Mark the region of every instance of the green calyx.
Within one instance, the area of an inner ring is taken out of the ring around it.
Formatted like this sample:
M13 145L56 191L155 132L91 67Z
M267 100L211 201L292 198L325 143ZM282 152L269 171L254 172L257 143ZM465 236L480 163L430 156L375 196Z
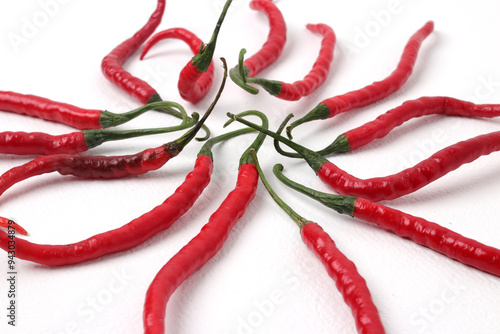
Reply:
M289 126L288 126L286 130L287 136L290 139L292 139L291 131L296 127L301 124L315 120L327 119L330 115L330 111L327 105L323 103L319 103L319 104L303 117L295 121Z
M300 154L303 158L316 173L324 163L329 161L323 157L315 152L288 139L276 133L264 128L259 126L240 117L231 113L227 113L228 117L241 123L257 130L285 144ZM289 115L290 118L294 115Z
M241 156L239 166L248 163L252 163L254 162L251 154L249 153L252 151L256 152L262 145L267 135L261 132L254 141ZM235 117L242 117L250 115L253 115L258 117L262 120L262 124L261 128L266 129L267 131L269 122L265 114L259 111L255 110L249 110L240 113ZM236 119L230 119L224 124L224 128L225 127L232 123Z
M284 167L280 164L276 164L273 169L274 175L283 183L289 187L295 190L304 194L339 213L348 215L353 216L354 212L354 204L357 199L357 197L341 195L337 195L329 194L317 191L312 189L293 181L288 178L282 173Z
M199 72L206 72L212 60L216 45L217 37L226 14L232 1L233 0L227 0L223 8L215 28L210 41L206 44L202 43L199 53L192 58L192 65L196 67Z
M287 204L281 199L270 185L265 176L260 166L255 150L251 150L249 153L251 155L262 182L270 195L280 208L287 213L298 226L300 229L308 223L311 222L301 216L296 212Z

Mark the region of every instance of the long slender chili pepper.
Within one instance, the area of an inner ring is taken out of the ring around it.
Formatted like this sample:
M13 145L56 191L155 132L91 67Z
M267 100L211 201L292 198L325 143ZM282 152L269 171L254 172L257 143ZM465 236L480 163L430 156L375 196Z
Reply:
M83 130L88 129L96 129L112 127L120 125L129 121L152 109L152 103L124 113L113 113L105 110L89 109L80 108L66 103L58 102L34 95L28 95L7 91L0 91L0 110L31 116L68 125L74 128ZM183 117L182 113L176 111L182 119Z
M373 301L369 290L365 280L359 273L354 263L350 260L339 250L329 234L324 231L320 225L304 218L297 213L279 197L269 184L258 162L255 152L252 154L262 182L275 202L286 212L299 227L302 239L306 245L316 256L322 263L330 276L335 282L337 288L342 295L346 303L351 309L355 322L358 333L385 333L378 311Z
M281 54L286 42L286 24L282 14L276 5L272 1L266 0L254 0L250 2L250 6L252 9L262 11L268 18L270 29L267 39L259 51L243 61L243 67L237 65L229 71L230 78L241 87L246 90L250 86L250 92L256 91L254 87L247 85L245 85L242 79L244 77L253 77L274 62ZM240 71L244 71L244 75L239 75Z
M289 179L281 173L283 166L278 164L273 169L275 175L286 185L310 197L342 214L346 214L363 221L375 224L384 229L392 231L397 235L412 240L418 244L429 248L450 258L496 276L500 276L500 250L465 237L444 227L421 218L410 215L398 210L358 197L328 194L308 188Z
M265 138L261 133L241 157L236 186L227 196L218 209L214 212L198 234L190 241L163 266L152 281L147 291L145 299L143 318L145 333L164 333L166 308L168 301L177 288L189 277L199 269L221 249L235 224L243 214L255 195L258 182L258 173L250 153L251 149L258 150ZM262 118L265 127L267 127L267 118L262 114L255 111L249 111L242 114L255 114Z
M205 97L212 84L213 73L212 60L216 45L217 38L221 27L232 0L227 0L224 6L213 33L210 41L207 45L200 41L194 50L195 56L185 66L181 71L178 82L178 89L182 98L190 102L195 103ZM141 59L153 45L164 38L168 38L169 33L159 32L150 39L145 46L141 55Z
M106 130L102 129L78 131L67 134L54 136L46 133L36 132L31 133L21 132L0 132L0 153L8 154L25 155L34 154L32 155L72 154L79 153L95 147L107 141L126 139L141 136L165 133L184 129L193 126L199 118L198 114L194 113L192 118L188 122L186 113L183 107L173 102L162 102L153 103L146 106L151 109L158 107L170 107L174 106L179 109L184 116L184 120L180 125L176 126L160 128L129 130Z
M200 49L200 45L203 45L203 41L194 34L188 30L183 28L171 28L159 32L152 36L145 44L140 57L142 60L151 47L160 41L165 39L174 38L180 39L188 44L192 52L196 55ZM196 93L192 93L196 100L190 102L197 102L207 94L212 84L213 80L214 70L213 61L210 61L210 64L207 69L198 79L193 85L193 89L196 90ZM185 87L181 85L181 79L178 81L179 91L186 96L186 92L182 91Z
M119 156L92 156L61 154L45 156L40 156L25 164L11 169L0 176L0 195L13 185L23 180L36 175L53 172L57 172L63 175L71 175L84 178L102 178L111 179L124 177L130 175L142 174L160 168L168 161L179 154L182 150L194 137L214 108L223 90L227 76L227 67L225 59L221 58L224 66L224 76L219 91L214 100L200 121L191 129L178 139L160 146L156 148L148 149L133 155Z
M23 239L15 238L17 258L49 266L59 266L80 263L109 254L133 248L149 239L158 233L167 229L193 206L195 202L209 183L213 169L213 159L211 150L214 144L255 130L246 128L227 133L208 140L203 146L198 155L193 169L186 177L183 183L165 201L148 212L120 227L103 233L98 234L76 243L60 245L49 245L33 243ZM8 234L0 231L0 247L7 251L9 238ZM17 231L21 233L18 226Z
M7 231L15 231L7 234L11 235L17 233L19 233L23 235L27 235L28 233L25 229L18 224L12 220L2 217L0 217L0 228L5 228L9 230Z
M338 114L376 102L388 96L399 89L408 79L410 76L417 58L418 52L423 41L434 29L434 23L430 20L410 38L403 51L403 53L397 67L389 76L382 80L373 83L363 88L330 98L324 100L304 116L290 125L287 129L288 138L292 138L291 133L292 129L301 124L310 121L331 118Z
M481 117L490 118L500 116L500 104L477 104L449 97L441 96L434 97L423 97L413 100L409 100L379 116L375 120L368 122L361 126L348 131L340 135L329 145L323 149L315 152L324 156L333 153L343 153L358 148L386 135L392 130L398 126L411 119L423 116L439 114L468 117ZM286 152L279 146L279 142L275 140L275 147L280 154L290 157L301 158L300 154L293 152ZM277 131L279 135L287 123L283 123Z
M246 51L245 49L241 50L238 64L241 81L234 82L243 87L247 91L253 94L257 94L259 90L254 87L248 85L248 83L256 84L261 86L270 94L278 98L290 101L294 101L310 94L325 81L329 72L331 63L333 60L333 54L336 38L332 28L325 24L309 24L306 26L309 31L320 33L323 37L319 54L309 73L301 80L296 81L292 83L287 83L279 81L253 77L247 77L244 68L243 57Z
M383 200L395 199L413 192L429 184L466 163L470 163L481 156L500 150L500 131L478 136L449 146L437 152L430 157L413 166L398 173L383 177L378 177L367 179L361 179L351 175L317 153L293 142L271 131L261 128L257 125L228 113L228 116L244 124L263 132L272 137L282 142L303 156L306 161L323 182L340 194L362 197L375 202Z

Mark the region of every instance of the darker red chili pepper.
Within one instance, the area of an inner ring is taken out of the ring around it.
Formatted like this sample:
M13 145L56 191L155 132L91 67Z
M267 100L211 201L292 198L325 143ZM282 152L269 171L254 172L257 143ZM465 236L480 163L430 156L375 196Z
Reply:
M433 31L434 23L429 21L411 37L405 47L402 55L396 69L389 76L382 80L373 83L363 88L330 98L324 100L303 117L291 124L287 129L287 133L290 138L292 129L303 123L315 120L331 118L338 114L376 102L386 97L399 89L408 79L412 72L421 45L424 39Z
M350 307L354 317L358 333L385 333L378 311L372 299L371 294L364 279L359 273L354 263L350 260L337 248L335 243L329 235L318 224L304 218L297 213L279 197L269 184L258 162L254 151L252 154L261 179L269 193L274 200L292 219L299 226L302 239L307 246L316 256L321 261L331 278L335 281L337 288L342 295L346 303Z
M195 202L209 183L213 169L213 160L211 148L215 144L241 134L248 133L248 129L242 129L213 138L207 141L198 154L193 170L187 175L183 183L165 201L148 212L120 227L91 237L75 243L62 245L49 245L33 243L23 239L15 238L17 258L49 266L59 266L79 263L132 248L148 240L158 233L167 229L193 206ZM10 238L8 234L0 231L0 247L7 251ZM21 233L18 226L16 232ZM0 227L2 222L0 219Z
M287 178L281 172L284 166L276 165L273 171L280 180L288 186L310 197L340 213L347 214L353 217L376 225L392 232L399 236L410 239L420 245L424 246L460 262L496 276L500 276L500 250L465 237L444 227L421 218L410 215L398 210L358 197L328 194L310 189Z
M333 52L336 39L334 32L327 24L308 24L307 27L310 31L320 33L323 37L319 54L316 61L308 74L301 80L296 81L292 83L285 83L281 81L270 80L262 78L247 77L244 71L243 55L247 51L244 49L240 52L239 63L239 74L241 78L241 82L235 82L249 92L255 94L259 93L257 88L247 85L247 83L257 84L263 87L267 92L276 97L282 99L292 101L298 100L303 97L309 95L325 81L329 72L331 63L333 60Z
M265 138L261 133L258 137L241 157L236 186L227 196L218 209L214 212L198 234L191 240L164 265L156 275L147 290L144 307L143 320L145 333L164 333L165 327L165 314L168 301L177 288L190 276L205 265L223 246L235 224L243 214L255 195L258 182L258 173L250 153L250 149L258 149ZM267 119L264 114L259 114L265 124L267 127ZM257 114L254 110L240 114Z
M236 117L239 122L263 132L289 146L302 156L323 182L340 194L362 197L375 202L383 200L395 199L413 192L427 185L464 164L469 163L482 156L500 150L500 131L478 136L465 141L462 141L441 150L414 166L392 175L367 179L361 179L353 176L340 168L317 153L293 142L273 132L240 118ZM236 116L227 113L231 118Z
M267 16L270 26L270 30L266 41L258 52L243 61L243 66L241 69L239 64L230 70L229 74L232 80L240 86L245 89L250 86L244 84L242 80L243 77L253 77L278 59L281 54L286 42L286 25L283 16L277 6L272 1L266 0L254 0L250 2L250 8L261 11ZM240 71L244 71L244 75L239 75Z
M24 132L0 132L0 153L6 154L27 155L31 155L74 154L83 152L102 144L107 141L126 139L141 136L165 133L181 130L194 125L199 116L195 113L194 118L188 121L186 112L180 105L170 102L156 102L141 107L148 110L160 107L175 107L179 109L184 116L184 120L180 125L171 127L159 128L115 131L99 129L95 130L87 130L56 136L45 133L39 132L28 133Z

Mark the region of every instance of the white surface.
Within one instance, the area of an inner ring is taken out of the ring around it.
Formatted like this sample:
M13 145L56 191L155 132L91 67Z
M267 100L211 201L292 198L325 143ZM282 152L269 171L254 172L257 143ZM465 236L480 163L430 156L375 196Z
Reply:
M225 93L208 123L214 135L222 133L227 111L236 112L257 108L268 114L273 130L290 111L300 117L325 98L353 90L385 77L394 69L409 37L428 20L435 21L435 31L423 44L413 75L400 91L375 105L296 129L295 140L318 150L344 131L353 128L406 101L425 95L444 95L484 103L500 101L500 40L499 1L328 1L277 1L288 25L288 42L280 60L260 75L292 82L306 74L315 59L320 40L304 28L305 23L329 23L338 35L334 62L328 80L312 95L297 102L280 101L263 92L253 97L229 81ZM219 254L178 289L168 304L166 324L169 333L355 333L352 315L325 270L303 244L296 227L260 186L257 196ZM303 162L278 156L268 139L260 152L261 163L277 192L304 216L321 224L366 278L388 333L500 333L500 280L459 263L379 229L338 214L279 184L270 173L274 163L283 162L287 176L320 190L329 191ZM18 260L17 327L6 326L7 288L7 255L0 256L0 333L141 333L145 290L160 267L197 233L234 185L239 155L254 138L248 135L214 148L215 168L212 182L192 209L169 229L135 249L78 265L54 269ZM101 58L144 24L156 5L156 1L27 1L0 2L0 89L34 94L88 108L102 108L121 113L139 104L110 84L99 71ZM124 224L153 208L167 198L190 171L201 144L193 142L183 153L159 170L142 176L110 181L89 181L52 174L33 178L8 190L0 200L0 215L13 218L29 230L32 242L60 244L74 242ZM500 194L499 154L493 154L461 168L413 194L384 204L438 223L491 246L500 247L498 198ZM331 157L338 165L360 178L392 174L452 143L498 129L499 121L432 116L411 121L385 138L347 155ZM222 73L219 62L211 95L194 106L181 100L176 88L178 73L192 55L182 42L171 41L157 46L143 62L133 58L126 67L137 76L148 80L165 98L183 103L190 111L204 112L217 88ZM222 28L215 57L224 56L232 67L242 46L247 48L249 56L259 49L267 36L268 24L263 15L248 8L248 1L235 0ZM207 42L224 0L194 1L169 0L160 29L178 26L189 28ZM7 113L0 113L0 130L41 131L57 134L73 131L69 127ZM88 153L112 155L131 153L169 141L181 135L177 133L101 145ZM122 127L131 128L173 123L172 119L152 112ZM16 48L9 39L15 34L22 37L24 24L36 21L39 27ZM30 157L7 156L0 158L0 170L4 171L28 161Z

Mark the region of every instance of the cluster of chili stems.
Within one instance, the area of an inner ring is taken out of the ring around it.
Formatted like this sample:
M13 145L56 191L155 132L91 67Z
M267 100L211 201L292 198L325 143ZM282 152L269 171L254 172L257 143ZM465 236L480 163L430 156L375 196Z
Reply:
M384 333L383 326L365 281L359 274L354 264L338 249L330 236L317 224L302 217L281 200L268 183L258 163L256 152L267 135L274 137L276 150L286 156L304 158L322 180L342 195L321 193L292 181L282 174L283 166L277 164L272 171L286 185L341 213L372 223L463 263L500 277L500 251L425 220L376 203L381 200L394 199L417 190L462 165L500 148L500 132L495 132L452 145L413 167L393 175L365 180L355 178L324 158L326 154L347 152L384 136L396 127L413 118L433 114L442 114L475 117L497 117L500 113L500 105L478 105L447 97L422 97L392 109L375 120L341 135L324 149L314 152L280 135L291 117L286 118L276 133L269 131L267 117L259 111L251 110L236 115L228 114L232 119L251 127L230 132L208 140L199 152L193 170L171 196L155 208L121 227L69 245L38 245L16 237L16 257L42 264L59 266L77 263L134 247L169 227L192 206L209 182L213 168L212 145L256 129L261 132L255 141L241 156L236 186L209 219L198 235L169 260L158 273L147 291L144 312L144 327L146 333L163 333L167 301L181 283L202 266L220 250L233 227L255 195L259 175L270 195L298 225L304 242L322 262L352 311L359 333ZM38 97L10 92L0 92L0 109L62 123L85 130L61 136L38 133L5 132L0 134L0 153L43 155L24 165L12 169L0 176L0 195L16 183L33 176L55 171L85 178L117 178L158 169L183 149L203 126L208 135L204 122L214 108L225 84L226 71L218 93L202 119L195 112L190 119L182 106L173 102L164 102L154 88L125 70L122 65L143 44L141 60L153 45L164 39L177 38L187 43L195 56L181 71L178 86L182 99L195 103L204 98L212 85L214 68L212 61L217 36L231 1L227 1L209 43L205 44L189 30L182 28L171 28L158 33L146 41L160 24L165 6L165 0L159 0L156 9L145 26L130 38L111 51L102 61L102 71L110 81L145 105L128 113L115 114L104 111L84 109ZM245 49L241 50L238 65L228 72L233 82L254 95L259 91L248 84L257 84L276 97L287 100L296 100L308 95L326 80L333 57L335 38L332 28L324 24L306 25L309 30L320 33L323 37L318 57L311 70L304 78L293 83L257 78L256 74L276 60L282 52L286 39L286 26L282 15L271 0L252 0L250 7L266 13L271 28L267 40L259 52L244 60ZM290 139L293 127L312 120L330 118L340 113L378 101L399 89L411 74L421 43L433 31L433 22L428 22L409 39L396 70L386 78L358 90L324 100L310 112L286 128ZM106 157L75 155L107 141L184 129L193 128L175 141L130 156ZM153 108L182 118L182 123L175 127L122 131L112 131L100 129L121 124ZM0 246L7 251L10 235L0 230ZM254 114L262 119L262 126L251 123L241 117ZM283 142L296 152L285 152L278 143ZM0 225L8 225L14 222L1 218ZM26 232L17 224L18 233Z

